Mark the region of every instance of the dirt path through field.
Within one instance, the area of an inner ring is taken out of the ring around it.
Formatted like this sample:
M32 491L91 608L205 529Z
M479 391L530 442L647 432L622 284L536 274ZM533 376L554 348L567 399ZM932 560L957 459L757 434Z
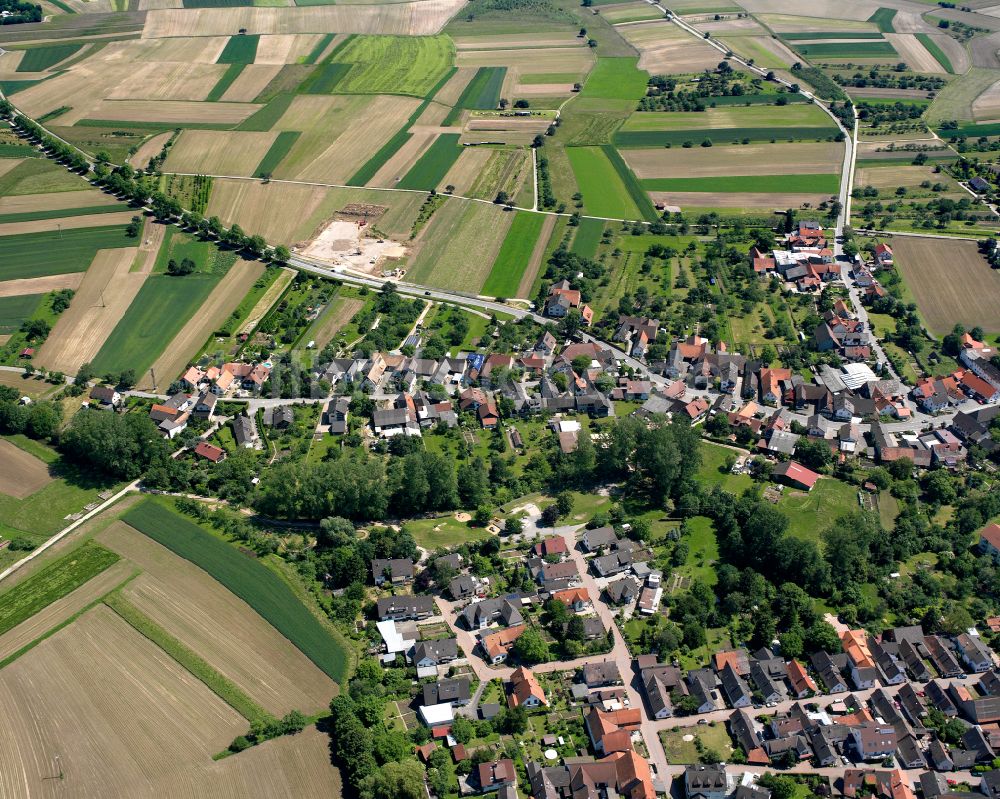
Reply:
M35 278L19 279L0 282L0 297L8 297L40 294L63 289L77 289L84 278L84 273L67 273L69 274L53 275Z
M36 357L37 361L50 369L74 374L81 364L92 360L125 312L146 279L147 272L129 272L130 268L139 251L138 247L98 251L68 309L60 317Z
M522 298L526 298L530 296L531 289L542 263L544 252L547 246L555 224L556 217L548 214L544 220L541 232L536 242L529 262L519 284L516 296Z
M33 233L50 232L61 230L102 227L128 223L134 214L130 211L69 217L0 224L0 237L13 235Z
M216 286L203 304L166 347L161 355L153 364L152 370L165 385L178 376L208 338L236 308L254 283L263 274L265 267L259 261L250 262L241 259L228 272ZM138 387L142 390L152 390L152 377L147 373L140 381Z

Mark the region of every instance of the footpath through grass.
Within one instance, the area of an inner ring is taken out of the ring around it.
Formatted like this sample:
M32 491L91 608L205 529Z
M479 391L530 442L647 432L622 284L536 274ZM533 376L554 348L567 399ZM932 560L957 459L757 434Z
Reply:
M120 556L91 541L89 541L53 562L4 593L0 593L0 635L28 619L52 603L67 595L118 561Z
M125 599L118 590L103 599L106 605L143 636L155 644L252 724L273 721L274 717L250 697L238 686L215 669L206 661Z
M154 500L148 499L134 507L122 516L123 521L202 569L248 604L301 651L320 669L338 683L343 683L348 673L348 657L344 647L297 598L290 587L278 575L251 556Z

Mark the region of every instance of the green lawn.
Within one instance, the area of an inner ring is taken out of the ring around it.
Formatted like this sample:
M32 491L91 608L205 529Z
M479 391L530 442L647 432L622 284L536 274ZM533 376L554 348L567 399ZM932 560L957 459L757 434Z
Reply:
M461 134L455 133L446 133L438 136L432 144L414 164L396 186L402 189L417 189L430 191L437 188L460 155L462 150L458 143Z
M52 44L29 48L22 58L16 70L18 72L41 72L70 57L76 53L82 48L83 44L79 43Z
M645 95L649 77L647 73L637 68L638 59L625 57L601 57L589 75L579 96L583 98L613 99L620 100L638 100Z
M727 761L733 750L731 740L724 723L716 722L711 724L692 727L681 727L676 731L666 730L659 733L669 764L697 764L699 760L699 752L695 742L700 741L704 748L713 750L722 756L723 761Z
M541 214L522 211L517 211L488 277L481 291L483 294L498 297L510 297L515 296L523 274L529 262L546 218Z
M116 225L104 227L82 228L0 237L0 262L3 266L3 276L5 280L29 278L85 271L89 266L96 252L101 249L134 246L136 241L125 236L125 226Z
M718 193L725 192L794 192L836 194L839 187L839 174L798 174L794 175L739 176L684 178L655 178L642 180L641 184L647 191L704 192Z
M337 93L396 94L424 97L451 67L455 56L454 44L449 36L401 36L359 35L335 55L336 62L350 64L352 69L339 82L336 88Z
M5 633L52 603L70 593L119 560L118 555L92 542L88 541L60 558L52 562L0 595L0 634Z
M406 522L405 527L413 536L418 546L429 550L433 550L440 547L454 547L466 542L486 539L489 535L484 528L471 527L468 523L456 521L453 514L446 514L438 517L415 519Z
M817 540L821 529L833 522L838 516L858 509L857 487L832 478L821 478L809 493L794 490L786 487L784 495L777 507L789 520L788 532L794 536L805 539Z
M123 521L202 569L247 603L335 681L342 682L347 678L348 654L344 646L301 602L287 583L273 571L254 558L155 500L147 499L123 514Z
M222 64L241 65L252 64L255 58L260 36L256 34L243 34L235 36L231 36L215 63Z
M618 172L601 147L572 147L565 149L583 198L585 214L616 219L638 219L642 217L640 210Z
M678 569L681 574L711 586L717 582L716 567L719 557L718 544L712 521L708 517L697 516L688 520L687 528L691 531L687 541L689 548L688 557L684 565Z
M576 228L570 249L573 253L586 258L593 258L596 254L599 245L606 225L605 221L591 218L583 218Z
M740 495L753 484L752 479L746 474L735 475L728 471L724 473L719 470L730 454L738 457L739 453L709 442L700 441L701 463L698 473L698 482L709 488L714 485L719 485L725 490L736 495Z

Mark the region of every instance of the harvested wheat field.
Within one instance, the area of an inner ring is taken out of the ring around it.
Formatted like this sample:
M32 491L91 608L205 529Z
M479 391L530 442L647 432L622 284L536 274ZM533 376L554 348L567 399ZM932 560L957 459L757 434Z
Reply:
M0 215L28 213L51 210L60 210L116 204L118 201L104 192L97 189L86 188L82 190L42 194L30 194L0 197ZM87 186L84 182L80 186Z
M213 332L220 327L236 308L259 277L263 274L265 267L258 261L250 262L241 259L234 264L200 307L176 335L153 365L153 372L165 378L179 377L186 366ZM148 372L139 382L140 389L152 390L153 386Z
M23 499L37 492L53 480L50 474L48 465L40 459L16 446L6 439L0 439L0 493L19 499Z
M158 795L155 786L167 784L178 775L209 768L211 755L224 749L232 739L246 729L247 722L199 681L105 606L98 606L0 671L0 703L6 709L0 718L0 795L24 797L65 796L114 798Z
M179 173L228 175L244 177L251 176L277 137L277 131L263 132L184 130L170 149L163 171Z
M52 275L35 278L20 279L5 281L0 281L0 297L9 297L41 294L64 289L77 289L85 276L83 272Z
M16 653L24 647L65 622L129 578L134 571L133 565L124 560L114 564L67 595L47 606L25 621L0 636L0 661Z
M442 181L442 185L454 185L454 194L463 195L468 195L469 191L488 163L494 151L487 148L465 148Z
M594 62L594 57L590 49L573 47L544 49L468 50L456 52L456 65L461 68L492 66L506 66L510 68L521 68L525 71L533 73L576 73L581 75L588 71Z
M125 598L193 650L270 712L280 716L294 708L309 714L326 707L337 691L337 685L251 608L200 569L118 520L97 536L100 542L143 569L143 574L124 590Z
M92 360L129 306L147 277L145 272L130 272L130 268L140 251L138 248L119 248L110 250L102 250L97 253L68 309L59 317L50 334L36 356L36 360L52 370L74 374L81 364Z
M203 101L228 68L221 64L188 63L172 62L145 62L135 64L132 73L108 94L105 99L112 100L148 100Z
M282 69L282 65L258 64L252 64L246 66L220 99L225 102L252 102L276 76Z
M652 22L621 26L617 29L627 41L640 51L638 67L653 74L663 74L697 72L717 66L721 53L713 47L691 36L666 20L658 20Z
M126 100L124 101L101 101L91 108L87 115L90 119L124 120L135 122L147 122L176 124L180 126L186 123L206 123L236 125L261 108L259 104L179 101L160 101Z
M254 65L276 65L295 64L308 55L323 37L319 34L291 34L289 35L269 35L261 36L259 40L254 61Z
M460 67L445 84L435 95L435 101L451 106L455 105L471 80L476 75L477 69L472 67Z
M327 146L315 156L313 160L292 172L293 166L286 168L284 162L277 171L278 176L340 184L346 183L357 170L384 145L388 142L420 104L419 100L412 98L378 95L371 100L357 117L350 119L342 132L334 139L326 137Z
M813 205L830 199L830 195L826 194L742 192L657 192L648 192L654 202L682 207L715 207L759 209L796 208L806 203Z
M810 143L758 144L728 147L716 146L709 148L677 148L623 149L620 153L639 179L678 177L723 177L735 175L759 175L800 174L803 170L802 164L809 164L810 173L837 172L843 161L844 143Z
M203 36L180 38L137 40L112 43L96 57L102 60L113 60L167 62L215 64L230 39L228 34L217 36Z
M324 187L283 183L264 184L258 181L216 179L206 214L216 215L227 225L237 223L246 230L254 230L271 242L292 243L308 236L312 231L302 229L303 221L309 219L330 191Z
M878 8L878 3L859 0L810 0L808 8L804 8L800 0L740 0L739 4L748 11L757 14L794 16L806 13L814 25L823 25L829 30L853 29L840 25L843 20L860 22L867 21Z
M885 33L884 38L890 42L899 55L901 60L907 64L911 69L917 72L947 74L947 70L939 62L912 33Z
M286 267L282 267L279 275L255 305L239 330L239 334L251 334L270 309L278 300L297 274L296 270Z
M446 22L465 4L465 0L415 0L417 1L383 5L321 6L286 8L251 7L162 10L148 12L143 31L143 39L168 37L211 36L228 35L241 28L261 34L340 33L414 35L432 35L440 32Z
M135 214L131 210L111 213L95 214L49 219L39 219L35 220L0 224L0 237L23 234L47 232L60 230L79 229L127 224Z
M972 104L972 110L973 118L978 121L990 120L1000 118L1000 80L994 83L975 99Z
M1000 272L991 269L979 251L976 241L936 239L897 236L892 241L896 265L916 300L919 312L930 329L939 336L951 330L957 322L967 327L980 326L989 334L1000 333Z
M128 160L129 163L139 168L145 168L151 159L159 154L162 149L164 144L174 135L172 130L160 134L154 135L142 144L135 153Z
M955 181L945 174L934 174L931 166L898 165L894 164L890 166L859 168L856 173L854 185L860 187L874 186L879 189L894 189L900 186L918 186L923 180L930 180L935 183L942 183L952 190L961 190Z
M120 63L89 63L85 60L65 72L28 88L16 94L17 107L25 113L36 118L63 107L72 107L71 111L60 117L60 121L71 125L88 115L92 109L99 107L102 101L113 89L133 72L136 64ZM124 116L117 118L130 120L134 117Z

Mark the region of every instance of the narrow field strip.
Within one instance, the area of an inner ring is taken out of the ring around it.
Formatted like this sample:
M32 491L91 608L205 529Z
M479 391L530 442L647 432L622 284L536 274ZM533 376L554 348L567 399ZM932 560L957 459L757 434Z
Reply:
M837 132L831 123L831 127L774 127L718 128L708 129L620 131L615 134L614 142L619 148L680 146L690 142L690 146L698 146L707 141L717 144L738 144L742 142L757 142L801 140L806 141L824 140Z
M288 154L301 135L301 131L281 131L264 157L254 171L254 177L262 177L272 174L281 162Z
M602 149L605 155L615 170L632 199L642 215L647 221L656 221L659 217L653 204L633 172L613 145L603 145Z
M920 43L938 62L949 74L954 74L955 70L950 60L938 44L926 33L918 33L914 35Z
M452 109L445 118L441 125L450 126L457 122L463 109L476 110L488 110L495 109L499 103L502 86L507 73L507 67L480 67L470 82L468 83Z
M270 721L275 718L232 682L179 640L171 635L123 597L119 591L104 597L104 603L128 624L162 650L252 724Z
M6 224L64 218L69 217L116 213L121 212L126 209L121 205L115 204L111 205L99 205L93 206L30 211L16 213L0 214L0 224Z
M685 192L764 192L787 193L791 192L835 194L839 187L839 176L835 174L793 174L787 175L746 176L679 178L654 178L642 180L642 185L647 191L668 192L672 191Z
M545 219L544 214L522 211L518 211L509 229L488 277L481 290L482 294L497 297L509 298L515 296L542 230Z
M595 257L606 223L602 220L584 217L580 222L576 229L570 248L571 252L582 257L590 259Z
M398 184L398 188L405 189L419 189L429 191L438 187L463 150L458 143L461 134L455 133L440 134L431 145L421 156Z
M219 101L244 70L246 64L242 63L235 63L229 65L222 76L209 92L205 99L209 102L215 102Z

